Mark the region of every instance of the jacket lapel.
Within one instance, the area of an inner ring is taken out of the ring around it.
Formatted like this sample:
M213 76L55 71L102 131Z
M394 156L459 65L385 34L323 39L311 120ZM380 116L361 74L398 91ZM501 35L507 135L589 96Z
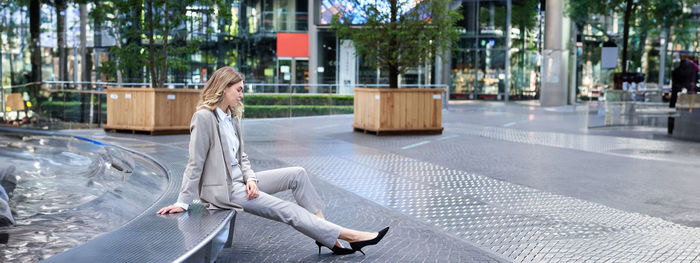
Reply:
M230 157L231 149L228 149L228 141L227 137L222 135L223 134L223 129L221 126L221 121L218 115L215 110L213 113L215 115L217 122L217 129L219 138L219 142L221 147L226 169L226 178L227 182L230 183L231 178L230 173L231 175L231 162Z
M243 150L243 144L240 126L239 119L237 118L232 118L233 125L239 144L237 153L236 157L237 159L237 163L241 164L240 163Z

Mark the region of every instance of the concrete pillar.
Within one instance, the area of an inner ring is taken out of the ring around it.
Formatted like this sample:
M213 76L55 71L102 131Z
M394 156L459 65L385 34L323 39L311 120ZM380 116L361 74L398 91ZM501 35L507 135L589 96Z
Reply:
M315 22L318 9L318 0L308 0L308 20L309 58L308 63L310 91L312 93L318 93L318 87L316 86L318 83L318 49L317 51L318 43L318 30Z
M570 20L564 17L563 10L564 4L564 0L548 0L546 3L545 20L545 25L543 61L543 72L541 72L541 77L540 102L542 106L557 106L566 105L567 101L569 58L568 46L570 31Z

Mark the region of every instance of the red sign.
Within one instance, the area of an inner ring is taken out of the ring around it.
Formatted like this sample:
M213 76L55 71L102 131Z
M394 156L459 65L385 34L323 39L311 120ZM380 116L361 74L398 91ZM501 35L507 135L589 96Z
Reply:
M308 33L277 33L277 57L309 57Z

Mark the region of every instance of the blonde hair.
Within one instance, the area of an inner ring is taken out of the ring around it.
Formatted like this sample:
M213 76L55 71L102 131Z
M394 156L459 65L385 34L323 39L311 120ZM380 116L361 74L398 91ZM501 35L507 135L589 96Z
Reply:
M214 72L205 85L200 97L199 103L196 110L205 109L212 111L222 102L224 89L227 87L244 81L244 76L235 69L229 66L220 68ZM242 118L244 107L242 103L238 103L240 104L228 109L234 117L239 119Z

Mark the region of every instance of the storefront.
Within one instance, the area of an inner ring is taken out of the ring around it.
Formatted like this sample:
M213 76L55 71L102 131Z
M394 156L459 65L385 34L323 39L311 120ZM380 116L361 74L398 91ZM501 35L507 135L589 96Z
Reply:
M539 82L539 40L538 27L531 29L524 29L513 27L510 33L510 39L507 34L509 26L508 7L510 1L502 0L489 1L465 0L462 4L463 19L459 24L464 30L460 37L458 48L452 51L451 68L450 99L471 99L504 100L507 93L510 99L535 99ZM538 9L538 5L526 8Z

